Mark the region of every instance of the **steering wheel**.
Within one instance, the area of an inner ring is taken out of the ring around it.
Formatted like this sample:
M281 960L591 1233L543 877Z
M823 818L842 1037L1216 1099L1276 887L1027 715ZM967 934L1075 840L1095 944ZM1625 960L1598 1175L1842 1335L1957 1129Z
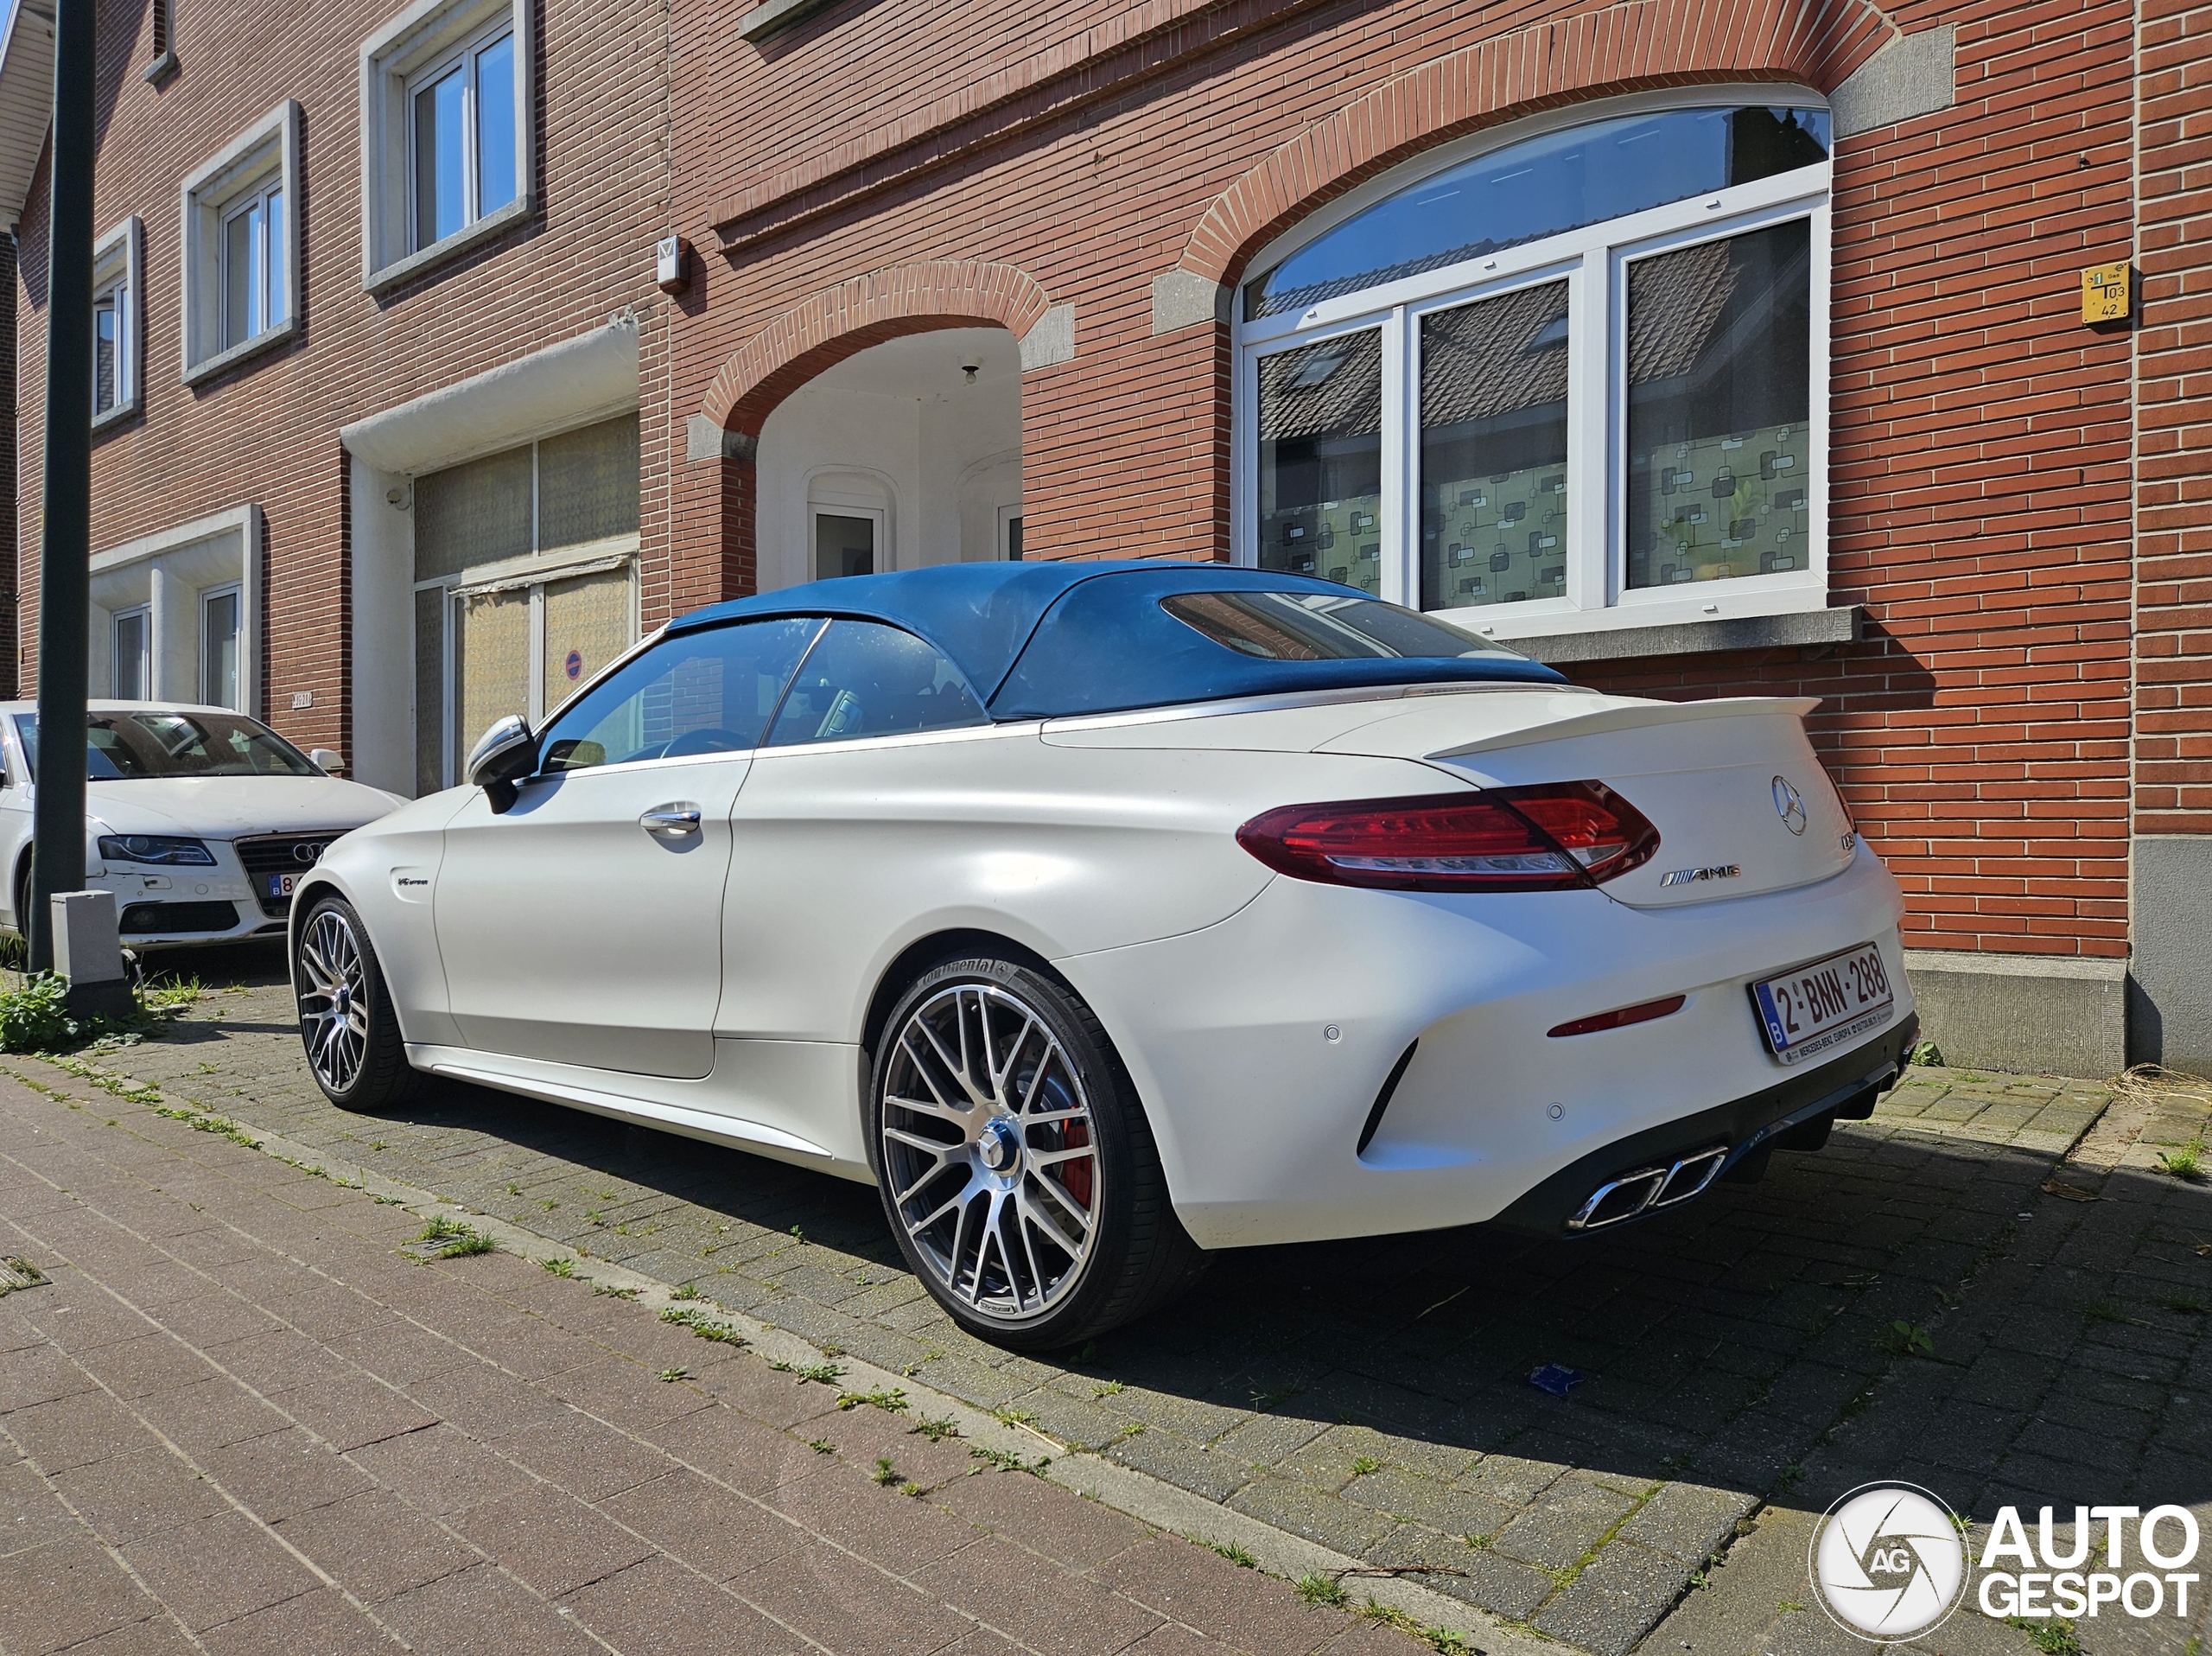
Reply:
M671 757L744 750L753 745L736 732L720 727L703 727L683 734L667 744L662 756Z

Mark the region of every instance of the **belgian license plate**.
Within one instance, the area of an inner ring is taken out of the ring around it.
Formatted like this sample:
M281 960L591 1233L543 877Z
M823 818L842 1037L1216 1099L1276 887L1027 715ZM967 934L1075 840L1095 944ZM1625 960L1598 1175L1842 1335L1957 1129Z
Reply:
M1867 943L1752 984L1751 993L1769 1047L1785 1066L1839 1046L1886 1023L1894 1014L1894 997L1878 946Z
M293 896L300 875L287 873L265 876L265 895L271 899L284 899Z

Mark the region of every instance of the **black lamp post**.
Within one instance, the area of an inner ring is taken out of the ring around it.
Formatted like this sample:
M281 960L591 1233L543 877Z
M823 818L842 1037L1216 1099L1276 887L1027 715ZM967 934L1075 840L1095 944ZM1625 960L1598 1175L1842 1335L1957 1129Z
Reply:
M88 675L92 296L95 77L93 0L57 0L49 197L50 225L38 677L38 745L29 938L31 970L51 970L54 953L49 896L84 887Z

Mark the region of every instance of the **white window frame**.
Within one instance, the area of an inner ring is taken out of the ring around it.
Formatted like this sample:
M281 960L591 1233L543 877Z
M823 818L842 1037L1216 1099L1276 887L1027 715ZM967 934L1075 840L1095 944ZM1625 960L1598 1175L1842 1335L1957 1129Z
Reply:
M196 703L204 686L200 653L203 594L234 589L240 593L239 699L243 711L261 717L259 550L264 540L263 515L257 505L249 504L169 527L93 554L90 561L90 683L113 685L114 616L140 608L149 611L149 700Z
M501 232L535 211L533 7L519 0L417 0L361 44L359 57L363 220L362 286L367 292L380 293ZM474 131L474 67L478 54L511 30L514 43L517 194L512 202L470 219L445 239L418 248L416 244L412 93L459 61L467 66L471 112L464 118L464 204L473 213L476 204L477 145L466 136Z
M866 519L872 523L874 573L885 573L896 568L890 559L888 543L890 513L881 505L842 505L832 498L814 498L808 502L806 553L810 581L828 578L818 566L819 545L818 519L825 515Z
M245 360L273 348L299 334L302 296L300 155L301 107L287 99L185 180L181 188L183 278L181 288L182 379L188 385L223 373ZM283 315L269 316L264 328L236 345L225 344L224 311L226 303L225 226L238 208L281 188L283 246L281 265L284 285Z
M99 406L96 366L86 365L94 376L92 428L97 430L139 413L143 407L143 224L133 215L111 229L95 245L93 255L93 301L96 313L100 305L113 301L118 315L118 350L115 401L105 411Z
M238 704L247 702L248 675L245 656L248 634L244 584L243 581L213 584L198 590L196 618L200 639L198 699L203 705L231 707L232 710L251 713L251 708ZM210 693L210 679L214 666L206 648L208 609L218 599L232 598L236 604L236 637L238 659L232 702L222 702Z
M480 79L481 58L486 52L515 35L512 22L503 18L491 28L409 78L405 92L410 113L407 124L407 187L410 251L419 252L435 250L439 241L460 235L484 216L481 204ZM462 112L460 137L462 164L462 224L447 238L425 238L420 218L418 128L413 114L416 95L457 71L462 77Z
M1258 564L1258 364L1264 356L1375 327L1382 330L1381 597L1418 608L1420 602L1420 318L1427 313L1559 279L1569 284L1569 505L1564 596L1431 611L1438 620L1503 640L1815 611L1827 608L1831 163L1822 163L1628 215L1325 301L1301 312L1246 322L1243 291L1235 296L1231 535L1233 561L1249 568ZM1636 259L1799 219L1810 220L1810 340L1806 568L1658 589L1628 589L1621 502L1625 499L1626 271ZM1444 148L1369 184L1266 249L1250 263L1248 281L1377 201L1476 156L1567 127L1628 114L1738 105L1824 108L1817 96L1793 87L1726 86L1608 101L1554 112Z
M111 618L111 671L109 675L110 692L116 699L151 700L155 648L153 609L150 602L114 611ZM138 670L139 694L134 697L125 697L120 684L124 658L122 634L124 622L137 620L141 627L137 665Z

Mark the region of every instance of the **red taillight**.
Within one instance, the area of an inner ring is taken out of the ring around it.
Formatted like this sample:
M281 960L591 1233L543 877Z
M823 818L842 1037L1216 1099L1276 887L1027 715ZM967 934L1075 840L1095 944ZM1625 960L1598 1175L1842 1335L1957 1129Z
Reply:
M1573 1036L1628 1026L1670 1016L1683 1008L1687 997L1680 994L1565 1022L1547 1031L1549 1037Z
M1283 874L1325 882L1412 890L1541 890L1570 889L1610 879L1649 860L1660 843L1657 831L1642 814L1599 782L1585 781L1428 796L1287 806L1256 817L1238 830L1238 841L1254 857Z

